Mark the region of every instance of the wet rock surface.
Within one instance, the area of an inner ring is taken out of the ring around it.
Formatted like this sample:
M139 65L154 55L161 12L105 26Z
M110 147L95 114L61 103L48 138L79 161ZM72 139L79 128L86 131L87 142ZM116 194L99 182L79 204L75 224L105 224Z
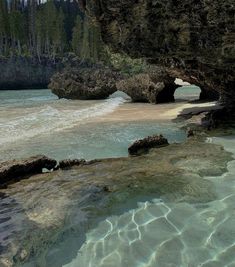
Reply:
M117 80L121 79L120 74L107 68L101 68L99 69L90 67L92 68L80 68L66 69L54 75L51 80L49 87L55 95L56 94L59 98L76 99L85 100L102 99L106 98L117 90L116 85Z
M148 152L150 148L157 148L169 145L168 140L161 135L153 135L155 136L150 136L140 140L135 141L128 149L129 154L132 155L140 155L140 154Z
M86 161L82 159L69 159L65 160L61 160L58 165L58 168L63 169L68 169L74 166L78 166L83 165L87 162Z
M174 144L156 149L151 149L150 153L137 157L98 160L67 170L61 170L35 175L26 180L22 180L5 189L0 190L1 197L0 208L0 225L2 229L0 240L1 251L0 266L22 266L26 262L33 260L29 266L38 266L37 259L41 262L46 259L51 247L56 244L66 242L68 236L81 240L86 230L97 224L98 219L114 214L113 207L126 204L127 200L134 199L138 196L146 196L175 202L204 203L216 199L216 192L211 181L203 178L202 175L220 175L226 171L227 162L231 159L231 155L219 146L191 139L183 144ZM68 248L70 257L74 258L77 254L77 246ZM60 266L67 263L60 260Z
M10 183L14 181L18 181L27 177L34 174L41 173L44 168L49 170L53 169L56 165L57 164L56 160L48 158L48 157L40 155L23 160L14 160L0 163L0 187L8 183Z

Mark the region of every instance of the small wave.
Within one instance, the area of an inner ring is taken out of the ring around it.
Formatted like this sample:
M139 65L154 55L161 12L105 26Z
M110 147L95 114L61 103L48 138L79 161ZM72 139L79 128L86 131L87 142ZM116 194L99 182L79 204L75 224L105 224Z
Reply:
M27 115L17 117L12 120L8 121L5 120L0 122L0 145L4 145L10 143L20 140L34 137L38 135L50 133L51 135L53 132L60 131L66 129L72 128L80 123L84 123L89 119L95 117L101 116L111 112L115 110L119 105L123 104L126 100L121 97L111 98L102 102L103 103L94 104L89 107L75 110L68 107L67 105L67 109L64 108L61 110L49 105L41 107L37 112L27 113ZM29 112L32 110L29 108Z

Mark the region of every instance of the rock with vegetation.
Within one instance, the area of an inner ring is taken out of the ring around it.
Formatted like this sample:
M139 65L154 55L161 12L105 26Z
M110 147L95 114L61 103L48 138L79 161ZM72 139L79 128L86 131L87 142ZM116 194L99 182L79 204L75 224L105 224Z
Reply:
M178 86L174 83L174 79L173 79L167 75L165 77L159 76L157 70L156 72L146 73L141 73L125 79L117 83L117 89L124 92L129 96L130 96L133 102L147 102L156 104L157 103L165 103L174 101L174 93Z
M34 174L42 173L42 171L44 168L49 170L53 169L56 165L57 164L56 160L48 158L49 157L43 156L35 156L30 158L22 160L13 160L0 163L0 186L2 186L5 184L10 183L13 181L18 181Z
M221 101L228 107L235 109L235 67L234 24L234 0L218 1L211 0L205 1L201 0L197 1L191 0L185 1L145 0L141 1L125 0L115 1L111 0L89 1L84 0L83 3L86 9L90 9L90 5L95 5L94 12L101 25L102 37L116 51L123 51L134 57L147 58L150 63L159 63L166 66L168 73L175 78L179 78L202 87L217 91L220 95Z
M104 99L115 92L117 90L116 83L121 77L119 73L111 70L107 68L77 68L73 69L67 69L62 72L55 74L52 78L49 87L55 95L56 94L59 98L76 99L85 100L100 99Z
M66 58L68 53L74 53L80 61L98 62L107 57L101 37L99 25L92 20L82 12L77 1L16 1L0 0L0 89L17 89L46 88L52 75L64 67L63 57ZM69 64L74 66L74 61L70 60Z
M148 152L150 148L157 148L169 145L168 140L161 135L156 135L152 136L149 136L143 139L138 140L133 143L128 149L129 154L132 155L140 155L140 154Z

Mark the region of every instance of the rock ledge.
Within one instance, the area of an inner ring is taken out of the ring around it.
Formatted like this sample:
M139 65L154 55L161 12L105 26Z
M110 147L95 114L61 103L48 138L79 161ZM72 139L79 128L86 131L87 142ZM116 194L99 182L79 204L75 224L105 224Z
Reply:
M146 138L139 140L135 141L128 149L129 154L132 155L139 155L145 152L149 152L147 151L152 148L156 148L165 146L169 145L168 140L161 135L156 135L152 136L149 136Z

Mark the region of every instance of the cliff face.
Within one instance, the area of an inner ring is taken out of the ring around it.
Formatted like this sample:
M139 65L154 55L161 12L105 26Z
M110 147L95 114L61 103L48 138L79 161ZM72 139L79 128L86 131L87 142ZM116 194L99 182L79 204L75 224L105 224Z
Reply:
M61 62L55 62L51 60L45 58L40 61L36 58L24 57L13 57L9 58L0 58L0 89L26 89L45 88L46 89L52 75L58 70L62 67Z
M105 0L93 1L80 0L88 13L94 12L101 24L103 39L117 51L123 50L134 57L146 57L150 62L160 64L166 66L167 70L173 77L177 77L200 86L206 90L215 90L220 93L222 100L235 106L234 74L235 60L235 32L234 17L235 11L234 0L189 0L185 1L173 0Z

